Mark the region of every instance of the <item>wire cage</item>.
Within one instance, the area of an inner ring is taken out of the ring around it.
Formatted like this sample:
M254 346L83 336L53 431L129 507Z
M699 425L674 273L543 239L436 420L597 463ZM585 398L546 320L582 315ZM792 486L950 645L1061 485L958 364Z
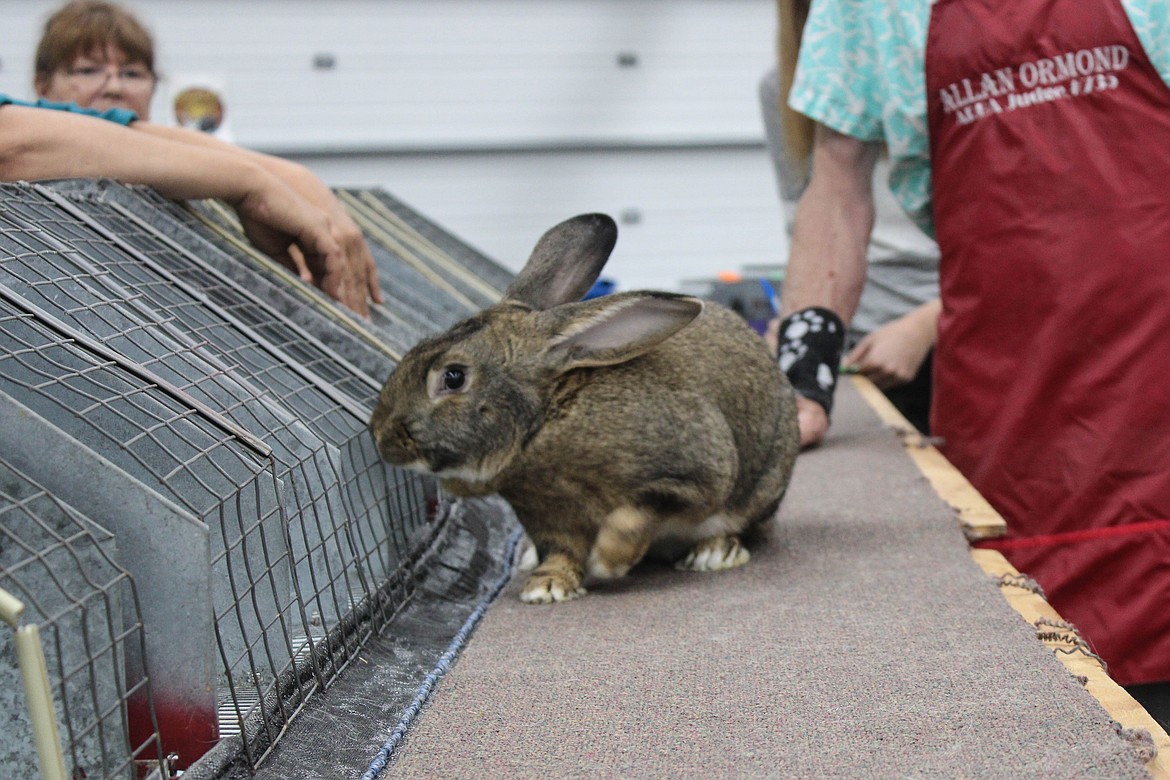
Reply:
M121 552L142 593L146 636L141 664L153 682L157 745L188 767L213 746L222 761L258 767L311 696L331 684L412 595L412 572L440 534L450 511L432 480L383 465L366 427L381 383L410 344L498 298L499 291L452 258L451 251L502 283L508 272L436 228L419 234L420 215L393 216L394 200L352 191L340 193L367 233L389 301L367 321L351 316L247 246L229 210L214 202L175 205L146 190L104 182L69 182L0 185L0 401L7 401L0 457L22 457L49 493L94 509L92 520Z
M0 588L24 604L22 623L37 627L53 689L56 718L67 747L64 766L73 778L136 778L140 768L161 766L164 758L153 713L149 682L143 666L144 632L135 584L119 563L114 536L54 496L13 465L0 458ZM22 687L16 656L16 633L0 629L0 705L8 715L6 728L0 732L0 777L28 777L39 760L28 736L34 728L20 695ZM131 715L137 718L137 730L130 729Z

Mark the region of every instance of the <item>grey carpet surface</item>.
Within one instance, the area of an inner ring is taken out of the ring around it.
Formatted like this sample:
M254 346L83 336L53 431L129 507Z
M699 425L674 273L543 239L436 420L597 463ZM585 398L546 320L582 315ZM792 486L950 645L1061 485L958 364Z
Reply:
M894 437L846 382L840 393L830 440L799 458L792 486L767 538L758 543L746 568L696 575L646 563L619 582L593 583L586 597L561 605L533 606L518 602L520 574L504 590L380 777L505 778L692 778L813 777L1127 778L1148 776L1132 748L1114 733L1110 717L1040 642L971 559L953 513L934 493Z

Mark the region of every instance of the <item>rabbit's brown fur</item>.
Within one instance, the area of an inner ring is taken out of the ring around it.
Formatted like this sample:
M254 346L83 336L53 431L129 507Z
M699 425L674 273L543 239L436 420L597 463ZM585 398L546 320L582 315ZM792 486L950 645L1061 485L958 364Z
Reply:
M529 262L500 303L413 348L387 382L370 423L381 453L389 462L437 473L447 490L460 496L498 493L510 502L536 549L540 562L521 591L524 601L562 601L582 593L586 572L602 577L621 576L650 550L677 557L681 568L708 570L740 565L749 559L739 534L773 516L790 479L799 439L792 389L761 340L739 316L722 307L685 296L648 292L624 293L578 302L599 274L616 238L616 226L604 215L584 215L557 225L542 237Z

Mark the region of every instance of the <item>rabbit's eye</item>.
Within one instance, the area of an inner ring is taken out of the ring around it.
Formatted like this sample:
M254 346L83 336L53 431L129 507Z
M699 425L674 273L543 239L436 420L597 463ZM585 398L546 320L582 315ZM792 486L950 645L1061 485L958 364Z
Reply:
M446 368L443 374L442 381L442 386L444 390L451 391L457 391L463 388L466 382L466 375L465 371L462 367L455 366Z
M430 372L427 381L428 396L432 399L438 399L445 396L465 393L470 389L469 372L467 366L459 364L447 364Z

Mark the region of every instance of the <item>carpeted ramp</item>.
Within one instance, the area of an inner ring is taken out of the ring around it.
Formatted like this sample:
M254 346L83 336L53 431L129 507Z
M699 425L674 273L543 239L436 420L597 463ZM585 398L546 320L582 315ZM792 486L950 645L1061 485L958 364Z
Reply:
M827 444L800 457L792 486L769 537L755 547L751 564L730 572L697 575L646 564L622 581L593 584L587 597L564 605L532 606L518 602L519 576L506 588L384 769L369 773L382 777L504 778L809 777L1129 778L1148 776L1134 749L1117 735L1109 716L1005 601L994 582L974 564L953 512L935 494L894 437L846 382Z

